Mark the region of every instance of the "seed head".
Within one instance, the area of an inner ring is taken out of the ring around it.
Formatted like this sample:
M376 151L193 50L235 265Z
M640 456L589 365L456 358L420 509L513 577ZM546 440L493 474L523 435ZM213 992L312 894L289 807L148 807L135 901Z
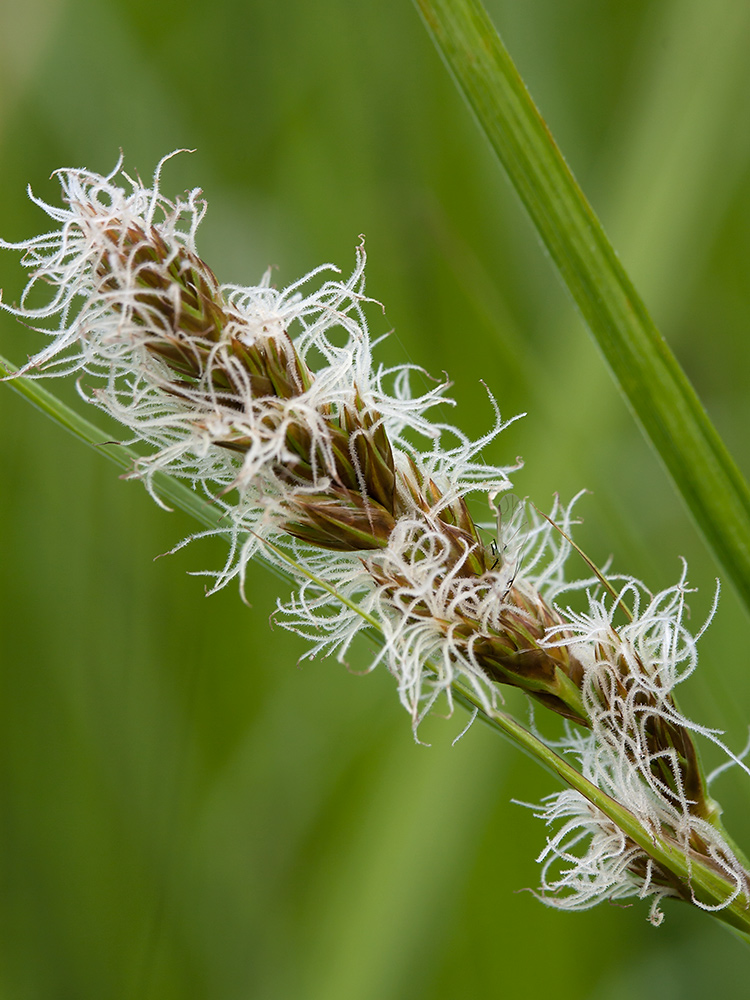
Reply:
M336 651L341 659L356 635L376 619L385 642L373 663L386 662L415 728L442 694L451 702L454 684L470 687L488 711L501 699L500 685L514 685L565 720L561 749L578 757L583 775L630 811L654 837L667 838L747 895L749 878L721 833L692 736L717 737L680 714L672 691L696 664L696 641L683 624L686 581L654 597L638 581L623 577L620 593L607 597L604 576L566 583L572 505L543 517L523 504L497 509L494 498L509 487L511 468L486 465L482 453L505 427L493 398L495 419L490 431L476 442L428 415L437 402L447 403L445 382L414 396L411 383L426 374L410 365L387 370L374 362L365 311L364 250L360 243L350 279L332 278L327 264L280 291L271 286L269 273L250 287L221 284L196 250L196 232L207 207L197 188L172 202L160 192L161 162L149 187L117 168L106 178L82 169L60 171L63 208L35 200L59 227L31 240L0 245L22 250L30 276L19 305L0 304L53 338L21 371L31 377L78 373L80 392L126 426L141 455L133 471L152 490L157 470L187 479L222 508L232 540L230 555L214 586L241 574L256 549L287 567L284 553L292 553L300 586L278 610L283 624L310 639L310 653ZM690 887L659 867L578 792L567 791L546 799L539 814L550 824L563 822L540 856L544 900L572 909L634 894L654 897L653 920L664 895L695 900ZM475 520L476 495L486 497L495 523L483 526ZM573 610L560 599L571 589L583 595L584 611ZM616 614L629 605L630 622L616 625Z

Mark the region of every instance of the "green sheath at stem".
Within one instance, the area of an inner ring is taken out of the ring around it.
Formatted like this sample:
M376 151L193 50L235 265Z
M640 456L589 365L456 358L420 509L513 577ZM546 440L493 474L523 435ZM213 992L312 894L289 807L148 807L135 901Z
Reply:
M732 893L735 887L710 868L694 858L689 861L678 844L645 829L632 813L581 775L577 770L506 713L485 709L474 694L454 683L453 690L455 699L466 707L477 711L483 720L571 787L577 790L602 812L661 867L673 873L683 883L690 886L696 900L709 907L720 906ZM745 941L750 945L750 901L745 893L740 893L729 906L714 913L717 918L734 928Z

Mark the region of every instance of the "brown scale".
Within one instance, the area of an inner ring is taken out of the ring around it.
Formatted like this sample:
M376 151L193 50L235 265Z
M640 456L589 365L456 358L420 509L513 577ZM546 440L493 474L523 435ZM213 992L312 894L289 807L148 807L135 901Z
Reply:
M113 225L105 231L112 247L101 256L97 270L103 293L119 290L118 274L126 267L139 290L133 297L132 321L150 331L143 341L147 351L165 363L176 379L166 390L189 403L209 377L211 392L205 404L218 403L242 413L249 397L266 401L269 431L276 425L272 401L279 401L278 423L284 418L282 403L305 393L314 380L285 332L245 342L225 332L228 327L239 328L244 320L228 308L212 270L199 258L185 249L172 254L160 233L131 225L124 233ZM284 527L289 533L321 547L348 550L372 549L385 546L395 522L395 472L392 451L379 414L367 409L358 396L351 407L321 413L328 449L315 442L310 429L301 421L289 421L285 441L297 460L287 466L277 466L273 472L292 486L308 486L323 474L331 479L326 494L301 493L289 501L290 516ZM241 455L252 444L242 432L215 443Z

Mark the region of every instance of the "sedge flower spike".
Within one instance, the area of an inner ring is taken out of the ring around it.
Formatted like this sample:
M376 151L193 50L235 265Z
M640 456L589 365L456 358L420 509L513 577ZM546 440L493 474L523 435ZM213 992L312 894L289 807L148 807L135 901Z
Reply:
M517 684L571 718L580 719L580 698L566 674L578 670L566 651L541 651L537 641L556 618L545 608L525 612L522 627L506 619L502 638L487 633L481 647L473 634L469 591L476 584L489 596L507 589L500 557L485 547L467 507L466 494L478 490L494 494L509 487L508 470L484 465L478 454L503 427L498 414L493 430L477 443L469 440L456 428L428 421L425 411L444 398L444 383L415 398L409 393L410 368L375 369L364 313L364 254L360 248L356 270L347 282L330 281L304 297L301 286L323 268L279 293L265 282L248 288L221 285L196 252L195 234L206 207L197 190L173 202L160 194L158 169L151 189L123 175L127 187L84 170L60 173L65 209L36 202L62 225L60 230L10 247L25 250L24 263L33 272L19 306L5 308L32 320L58 318L52 343L22 370L29 375L83 373L99 382L90 397L152 449L134 471L149 483L156 470L187 478L222 505L237 537L243 537L241 554L219 582L239 571L265 538L284 544L290 537L307 544L294 550L299 562L316 562L315 546L326 550L327 578L351 574L394 610L410 588L440 583L441 601L461 604L462 635L446 621L443 681L437 688L445 691L458 673ZM387 646L388 662L396 675L415 674L413 636L404 631ZM423 691L424 660L419 657L415 680L400 688L417 718ZM436 620L428 595L414 608L421 623ZM28 304L41 286L54 289L50 301L35 309ZM344 624L359 630L364 620L354 612ZM426 452L411 443L416 436L432 445ZM433 546L428 579L423 554ZM382 561L359 553L384 550ZM328 550L344 553L337 563Z
M721 906L748 892L748 872L722 829L719 804L711 797L692 736L699 733L725 750L716 733L685 718L675 703L674 690L697 666L697 638L685 626L686 569L677 585L651 596L637 579L625 579L619 592L608 599L590 594L586 613L565 610L566 627L549 629L546 642L575 649L585 669L581 692L592 730L585 734L569 729L559 748L578 759L582 774L616 801L625 804L651 836L664 836L683 853L688 867L699 859L728 883L728 893ZM655 865L647 853L632 841L575 789L549 796L536 813L550 825L561 824L538 859L543 862L542 899L565 909L586 909L605 899L653 897L650 920L657 925L663 917L659 904L664 897L682 898L704 909L716 909L699 899L690 883ZM635 610L624 625L614 626L615 614L628 603ZM741 761L729 754L731 761L743 767Z
M652 598L638 582L628 579L610 604L601 597L596 579L571 584L565 578L572 508L555 507L550 518L495 498L510 487L510 468L487 466L480 454L504 428L498 412L492 429L477 442L429 416L432 407L447 400L445 382L413 395L420 368L376 366L365 314L364 249L359 245L354 273L345 281L327 264L279 292L266 276L255 286L222 285L196 251L196 231L207 207L197 189L171 201L160 190L161 162L150 187L122 172L121 163L106 177L84 170L61 170L63 208L33 199L59 226L37 238L0 246L22 250L30 276L19 305L0 304L53 338L21 371L30 378L77 373L81 395L119 420L143 453L132 472L152 491L156 471L184 478L221 508L233 539L228 562L216 576L215 588L240 575L253 553L299 571L298 586L278 612L281 623L310 640L310 654L336 652L341 660L355 636L375 620L385 642L373 663L386 662L416 728L438 698L468 688L489 712L501 701L501 685L515 686L566 721L562 749L577 758L584 776L635 815L645 830L676 845L684 856L709 867L727 883L727 904L748 894L748 875L724 836L695 748L693 734L715 735L686 720L677 709L672 689L695 665L695 641L682 624L685 583ZM689 882L660 866L577 791L567 791L545 800L539 813L549 824L562 823L543 853L542 899L574 909L634 894L659 900L668 894L700 904ZM488 535L475 523L468 501L477 492L486 496L495 521ZM572 589L584 594L585 612L573 611L560 601ZM630 601L631 623L615 626L615 611Z
M328 529L333 522L348 546L368 548L381 543L392 521L394 474L385 426L396 439L405 423L423 430L422 412L441 396L440 387L420 399L388 397L379 385L388 373L372 371L370 347L361 312L364 255L360 250L357 268L348 282L329 281L309 295L302 295L304 280L279 293L268 285L268 275L255 287L220 286L209 267L196 255L194 237L206 207L197 189L172 203L160 194L157 174L152 189L124 177L131 190L86 171L63 171L61 175L65 210L38 202L61 226L61 230L18 245L32 274L19 306L9 310L35 321L58 318L53 343L23 369L27 375L84 372L104 383L95 388L92 401L115 416L152 449L135 471L149 483L155 470L185 477L219 496L238 488L242 501L230 507L243 529L260 532L266 524L283 524L287 531L314 542L339 547ZM324 358L325 370L313 380L305 359L311 351ZM28 304L42 284L55 290L50 301L34 309ZM321 510L317 501L332 482L340 504ZM335 347L330 334L343 328L348 337L345 347ZM293 346L286 331L294 324L301 328ZM408 380L408 371L395 373L401 389ZM371 500L363 514L362 486Z

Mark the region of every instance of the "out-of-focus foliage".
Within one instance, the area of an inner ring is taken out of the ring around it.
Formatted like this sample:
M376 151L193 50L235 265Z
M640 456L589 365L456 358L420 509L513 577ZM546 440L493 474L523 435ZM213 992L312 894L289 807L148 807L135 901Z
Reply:
M205 601L202 581L185 573L219 564L222 546L198 543L176 556L151 562L193 529L186 518L158 510L137 484L120 482L109 465L0 387L0 714L0 867L2 871L0 993L15 998L109 997L289 1000L447 1000L460 996L625 998L646 980L664 999L731 991L745 955L728 934L697 913L669 905L663 928L648 927L643 906L568 916L547 910L523 889L536 885L534 852L544 845L544 830L511 796L529 802L554 789L551 778L479 726L452 748L465 718L431 721L423 733L432 748L415 746L387 674L360 677L370 650L353 650L348 671L331 661L295 665L305 645L268 625L278 584L259 567L248 582L249 609L229 590ZM38 232L45 219L22 194L27 181L45 198L57 197L50 171L63 164L108 171L122 146L128 168L147 176L164 153L181 146L198 150L167 165L163 189L202 185L210 203L198 246L223 281L252 282L272 263L280 285L327 259L349 270L359 233L367 234L370 293L387 306L370 312L374 330L393 331L382 357L451 373L460 409L450 417L476 435L493 419L481 377L497 396L504 414L529 412L493 446L492 461L527 460L515 488L543 506L586 485L580 540L591 556L661 588L677 578L679 554L691 560L696 625L709 605L715 570L622 403L410 5L317 0L316 4L115 0L36 0L0 8L0 233L14 240ZM494 0L489 9L566 155L643 295L746 473L749 469L750 294L750 140L748 136L750 7L742 0L652 0L623 4L617 0ZM750 712L745 620L727 592L684 697L686 710L742 745ZM730 774L716 785L730 828L747 849L750 839L747 786ZM20 362L42 341L7 318L0 320L0 350ZM16 259L0 257L0 282L10 300L22 286Z

